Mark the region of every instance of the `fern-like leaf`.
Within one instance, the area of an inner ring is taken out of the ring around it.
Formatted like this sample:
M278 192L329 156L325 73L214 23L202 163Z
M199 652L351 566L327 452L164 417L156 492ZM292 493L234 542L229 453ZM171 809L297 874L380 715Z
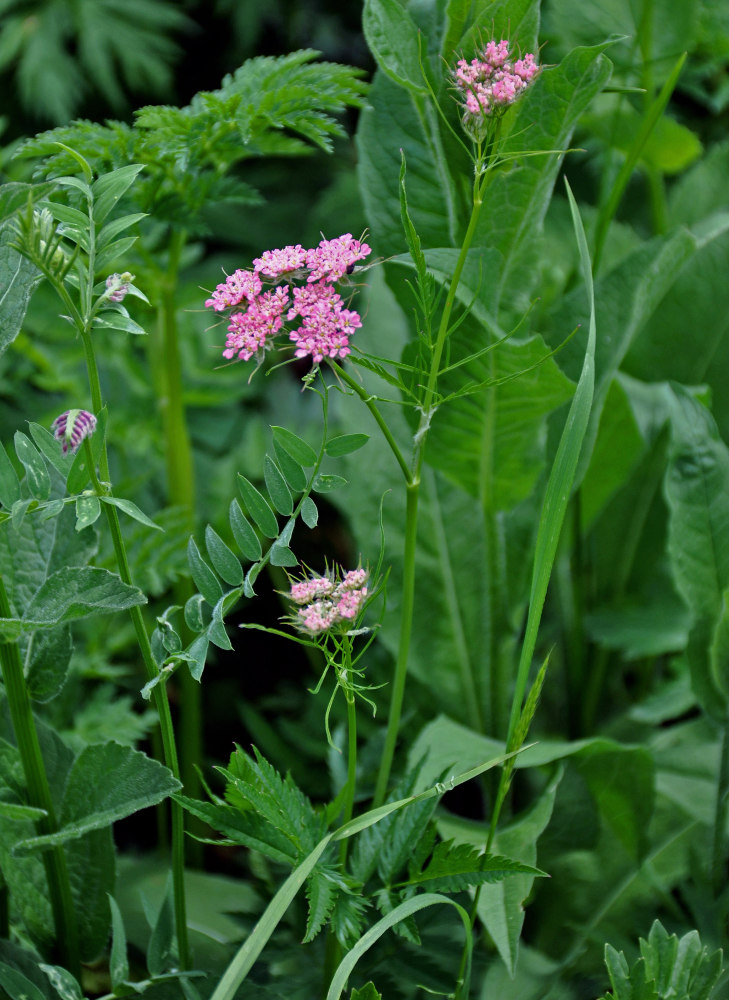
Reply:
M514 874L546 875L538 869L515 860L498 855L490 855L483 857L476 848L468 844L455 844L451 841L438 843L428 865L419 873L411 876L407 885L427 887L428 891L449 892L458 892L475 885L498 882Z
M306 932L302 943L307 943L313 940L325 924L334 907L342 887L336 872L323 866L317 866L307 880L306 889L308 904L308 912Z

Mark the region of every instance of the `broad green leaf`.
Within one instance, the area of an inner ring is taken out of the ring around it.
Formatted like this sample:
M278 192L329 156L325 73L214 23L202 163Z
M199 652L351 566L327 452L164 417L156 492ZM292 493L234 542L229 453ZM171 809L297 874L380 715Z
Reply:
M272 566L287 567L293 567L298 566L299 561L294 552L286 545L277 541L271 546L270 555L270 561Z
M231 586L238 586L242 584L244 576L239 560L209 524L205 530L206 545L209 556L214 568L220 577Z
M190 569L193 580L200 593L211 606L215 606L223 595L222 588L217 577L203 559L193 538L189 538L187 553Z
M24 656L24 671L28 693L32 700L42 703L50 701L59 693L65 682L72 652L71 628L67 625L58 628L39 631L31 634L28 638Z
M369 434L345 434L329 439L325 446L325 450L326 454L332 457L337 457L351 453L363 447L369 439Z
M0 985L13 1000L47 1000L46 994L18 970L4 962L0 962Z
M290 516L293 510L293 500L283 474L270 457L266 455L264 459L264 477L267 489L276 510L284 516Z
M315 503L310 497L305 497L301 505L301 518L308 527L313 529L318 524L318 510Z
M113 742L85 747L74 761L67 778L59 818L59 828L57 832L23 841L16 846L19 853L40 849L78 839L86 833L107 827L112 823L144 808L154 805L182 787L167 768L140 752Z
M363 15L363 30L367 44L378 64L395 82L417 94L428 94L420 62L418 30L406 8L395 0L365 0Z
M277 519L267 501L251 482L238 473L238 485L244 503L248 512L265 536L275 539L279 532Z
M11 508L16 501L20 499L20 482L14 467L1 443L0 445L0 503L7 508Z
M133 320L128 316L116 310L106 310L99 313L94 317L93 324L95 328L104 329L111 329L139 336L146 336L147 332L144 328Z
M146 596L139 590L122 582L120 578L106 570L95 567L69 567L53 573L38 590L27 607L22 618L10 618L0 619L0 633L10 639L39 628L49 628L79 618L94 614L105 614L128 609L134 606L146 603Z
M38 501L44 501L49 498L51 489L50 477L45 462L36 448L26 435L19 431L14 436L15 447L18 458L26 470L26 480L31 493Z
M316 452L304 441L292 432L283 427L275 426L271 427L274 439L295 461L306 467L315 465L317 460Z
M338 475L318 474L314 480L312 488L315 492L322 493L327 493L341 488L347 484L347 480L343 477Z
M236 542L242 553L248 559L254 562L260 559L262 555L261 543L255 531L245 517L237 500L233 499L230 504L229 517L232 532Z
M140 523L157 530L161 531L164 530L150 518L133 503L127 499L110 496L101 496L101 501L106 504L117 508Z
M15 237L10 225L0 228L0 354L13 342L20 331L31 297L41 278L40 271L9 245Z
M40 967L47 977L49 982L55 991L60 1000L84 1000L79 984L75 977L66 969L60 966L52 966L41 963Z
M75 506L76 510L76 531L82 531L87 527L95 523L99 516L101 511L101 506L99 497L94 494L87 494L77 497Z
M35 444L48 463L60 473L65 480L67 476L72 459L70 454L64 455L61 449L60 444L49 430L39 424L31 422L29 426L29 430Z
M307 476L302 466L293 458L289 454L278 441L274 438L274 448L278 465L282 472L288 484L295 493L300 493L306 489L307 481Z

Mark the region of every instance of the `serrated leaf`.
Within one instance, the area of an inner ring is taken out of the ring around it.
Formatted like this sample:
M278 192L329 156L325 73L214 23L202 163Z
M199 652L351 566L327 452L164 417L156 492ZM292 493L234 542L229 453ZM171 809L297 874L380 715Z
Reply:
M37 449L26 435L19 431L14 436L15 447L17 456L25 468L28 487L34 498L43 502L49 498L51 489L50 477L44 461Z
M200 593L211 606L215 606L223 595L222 588L216 576L203 559L192 536L188 543L188 560L193 580Z
M354 433L350 434L345 434L332 438L326 443L325 448L326 454L332 457L337 457L345 455L355 451L363 447L369 439L369 435L361 433Z
M222 579L231 586L239 586L243 583L244 575L239 560L209 524L205 530L206 547L211 561L215 570Z
M234 538L243 555L254 563L262 557L262 550L260 541L255 531L245 517L237 500L232 499L229 510L229 520Z
M301 517L304 522L309 528L313 529L318 524L318 510L315 503L310 497L306 497L302 502L300 510Z
M49 628L65 622L97 613L104 614L128 609L134 606L146 603L146 597L138 588L124 584L118 576L102 568L85 566L81 567L67 567L51 574L31 599L22 618L0 618L0 634L12 639L38 628Z
M544 875L539 869L512 859L493 854L483 857L480 852L469 844L442 843L436 846L432 859L423 872L409 880L410 884L427 885L428 889L434 891L457 892L471 886L497 882L515 874Z
M302 943L307 943L313 940L321 930L328 918L334 906L340 888L322 869L314 869L306 884L306 893L308 904L308 914L305 935Z
M21 854L74 840L89 832L107 827L112 823L144 808L154 805L181 788L181 784L166 767L137 750L112 742L86 746L75 760L68 774L59 815L59 829L54 833L27 839L16 845L15 852Z
M303 468L283 447L280 442L274 439L274 448L276 455L278 465L288 484L294 492L299 493L306 489L307 481L307 477Z
M290 516L293 510L293 500L283 474L270 457L266 455L264 459L264 478L269 495L277 511L285 516Z
M279 532L277 519L267 501L251 482L238 473L238 484L241 495L248 512L254 520L264 535L270 538L276 538Z
M317 458L316 452L304 441L299 437L288 429L277 426L272 426L272 432L274 437L274 441L279 443L282 448L294 459L304 467L312 466L316 464Z

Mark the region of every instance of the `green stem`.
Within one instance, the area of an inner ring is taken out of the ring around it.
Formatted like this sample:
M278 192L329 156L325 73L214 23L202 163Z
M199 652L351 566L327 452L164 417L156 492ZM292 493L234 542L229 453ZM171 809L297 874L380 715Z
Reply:
M729 719L723 725L721 744L720 769L717 784L717 791L713 837L712 866L712 879L715 898L719 897L726 887L727 853L727 840L726 831L729 806Z
M171 824L171 846L175 920L178 944L180 966L183 970L189 968L190 962L187 929L184 877L184 814L181 806L173 800L170 804ZM170 708L164 684L156 684L152 690L159 721L165 762L175 778L181 779ZM116 508L109 504L103 504L111 536L120 577L125 584L134 586ZM157 678L158 670L140 607L136 606L130 609L130 615L143 661L147 682ZM97 476L89 439L83 441L94 490L100 498L111 495L109 488L101 485ZM102 459L106 458L105 442L102 448ZM97 384L96 391L101 392Z
M42 835L56 832L57 826L54 807L23 671L23 667L17 642L0 642L0 665L16 739L26 781L30 805L44 810L45 816L36 823L38 832ZM81 974L78 929L71 891L65 853L62 845L57 845L42 853L55 929L56 948L63 965L80 981ZM0 577L0 617L11 618L9 602L2 577Z
M345 793L342 824L346 824L351 820L353 815L356 783L357 752L357 733L355 695L349 686L343 686L347 707L348 747L347 770L347 782L345 788ZM351 643L348 637L345 637L345 661L344 669L350 678L351 662ZM343 838L340 847L340 864L343 872L346 863L348 850L349 838Z
M170 240L167 272L161 279L158 312L158 320L162 335L162 357L155 359L161 378L161 405L163 421L169 503L183 508L186 516L186 529L189 534L194 533L195 488L194 465L182 388L182 369L175 301L181 256L186 240L185 231L173 230ZM181 774L186 794L194 798L200 797L201 786L198 768L203 762L201 687L186 668L177 673L180 692L179 725ZM174 586L174 603L184 606L195 591L190 578L182 578ZM187 845L190 862L200 865L202 861L202 845L191 839ZM194 637L183 622L181 632L182 645L187 645ZM203 833L201 823L197 832Z

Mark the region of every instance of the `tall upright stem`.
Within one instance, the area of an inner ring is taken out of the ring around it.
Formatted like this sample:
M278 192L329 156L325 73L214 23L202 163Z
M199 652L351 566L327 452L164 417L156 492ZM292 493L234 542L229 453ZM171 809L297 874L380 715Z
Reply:
M716 899L723 892L726 886L727 860L727 838L726 831L729 808L729 720L724 723L722 730L721 744L720 767L717 784L717 794L716 798L712 856L712 869L711 876Z
M19 649L16 641L0 642L0 665L16 739L27 786L29 804L45 811L45 816L37 822L38 834L56 833L57 827L54 807L29 695L26 687ZM80 982L80 958L78 928L71 892L64 846L58 845L43 852L42 857L48 885L49 897L55 930L56 949L63 964ZM3 580L0 575L0 617L11 618L11 611Z

